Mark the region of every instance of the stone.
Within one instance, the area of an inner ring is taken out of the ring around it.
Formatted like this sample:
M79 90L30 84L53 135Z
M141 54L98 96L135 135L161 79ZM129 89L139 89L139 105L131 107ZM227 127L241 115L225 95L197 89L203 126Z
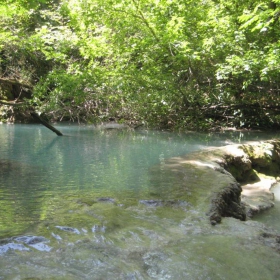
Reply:
M252 142L242 145L232 145L216 148L211 148L184 156L170 159L165 162L164 166L160 166L162 173L161 183L157 177L151 180L157 180L156 184L160 184L164 185L167 180L173 180L175 186L180 185L180 188L191 194L185 202L190 203L200 211L204 211L209 217L211 225L215 225L221 222L223 217L232 217L244 221L254 215L272 207L274 197L270 190L271 186L275 181L274 177L279 176L280 156L280 141L278 140L263 142ZM158 205L158 201L145 201L145 205Z

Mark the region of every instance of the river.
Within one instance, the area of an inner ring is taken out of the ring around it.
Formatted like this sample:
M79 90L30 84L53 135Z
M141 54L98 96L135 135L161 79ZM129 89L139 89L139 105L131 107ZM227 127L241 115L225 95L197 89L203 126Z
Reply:
M280 279L279 253L249 240L255 238L255 232L245 223L229 218L219 226L214 227L209 224L206 218L196 211L188 201L189 193L174 186L173 182L167 178L165 183L160 185L151 178L151 168L163 164L166 159L179 156L213 146L220 146L254 140L263 140L279 137L278 133L233 131L221 133L175 133L164 131L116 129L68 124L59 124L57 127L65 136L59 137L41 125L18 125L1 124L0 130L0 279L255 279ZM275 214L268 226L272 226L278 222ZM263 227L262 223L251 221L258 228ZM263 256L262 263L258 259Z

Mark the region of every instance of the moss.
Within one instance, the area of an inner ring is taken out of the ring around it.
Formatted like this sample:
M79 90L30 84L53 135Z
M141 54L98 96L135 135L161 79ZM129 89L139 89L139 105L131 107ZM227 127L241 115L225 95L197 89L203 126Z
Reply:
M244 181L244 174L243 170L233 165L231 165L226 168L228 172L230 172L235 179L240 182Z
M252 169L248 171L245 178L246 178L245 182L256 182L260 180L258 173L255 169Z
M280 143L274 140L272 141L258 144L254 145L243 145L241 146L243 151L247 154L250 159L252 163L252 167L254 168L256 172L263 173L272 176L276 177L279 175L280 171Z
M269 166L272 162L274 153L274 145L270 143L261 143L257 145L243 145L242 147L243 151L247 154L252 163L252 165L258 168L260 167L260 168Z
M258 173L255 169L245 170L247 171L239 170L241 169L234 166L231 166L228 171L229 171L236 180L241 183L246 183L259 181Z
M92 206L93 204L97 203L97 201L91 198L82 198L78 200L77 203L82 204L84 204L88 206Z

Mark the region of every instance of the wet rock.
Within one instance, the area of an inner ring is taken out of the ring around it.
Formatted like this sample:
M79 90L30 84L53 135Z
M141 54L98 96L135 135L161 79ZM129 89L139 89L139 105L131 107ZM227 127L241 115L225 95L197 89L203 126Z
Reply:
M55 239L59 241L63 239L58 235L53 233L52 233L51 234Z
M37 243L35 244L29 245L39 251L44 252L42 251L46 252L50 252L52 249L53 248L44 243Z
M241 182L252 181L251 183L244 183L241 185L242 189L242 194L235 188L231 187L231 191L224 190L212 200L212 206L211 210L215 209L215 211L210 214L210 220L212 224L218 223L223 216L231 216L245 221L246 217L251 217L274 206L274 198L273 194L270 190L275 183L275 179L265 175L271 175L276 176L279 174L280 158L280 143L277 139L265 142L255 142L243 145L235 145L227 147L218 148L213 154L218 157L214 161L231 173L235 179ZM228 197L223 203L219 203L223 198ZM219 206L215 206L218 202ZM221 209L228 209L225 211Z
M20 236L18 237L13 237L9 239L6 240L7 244L0 246L0 254L3 253L8 252L6 251L10 250L29 251L31 247L39 251L44 251L49 252L53 248L49 246L45 243L49 243L49 241L47 238L40 236Z
M115 199L108 197L100 197L102 198L98 198L97 201L99 202L114 203L115 203Z
M267 175L277 177L280 173L280 141L278 140L263 142L253 142L243 145L232 145L216 148L211 148L181 157L175 157L166 161L165 164L158 167L161 171L161 178L154 177L155 185L165 185L167 181L172 181L174 186L180 186L180 191L176 191L184 196L184 189L188 195L187 202L194 207L196 207L199 212L203 212L207 204L210 206L205 212L209 215L210 222L214 225L221 222L223 217L232 217L244 221L247 217L265 210L273 206L273 196L270 190L271 185L266 189L263 188L266 183L262 180L263 175L260 171ZM153 200L145 200L140 202L148 206L158 206L163 204L163 201ZM160 173L157 169L155 174ZM242 182L242 186L238 185Z
M63 231L69 232L77 234L80 234L80 231L78 229L70 227L64 226L54 226L57 228Z
M40 236L19 236L21 237L17 237L13 239L18 242L22 242L28 245L33 245L38 243L49 242L49 240L44 237Z
M22 237L18 237L14 238L15 241L24 243L25 244L33 248L34 248L39 251L43 251L47 252L51 251L52 247L49 246L45 243L49 243L49 240L44 237L40 236L20 236Z
M146 272L151 278L158 279L167 279L171 278L167 271L165 266L164 264L168 258L169 257L165 254L161 252L147 252L143 257L144 267L146 271Z
M265 232L261 233L259 238L265 245L273 248L277 250L278 251L280 251L280 235L278 234L273 233L269 232Z
M264 177L260 176L260 181L255 183L242 185L242 194L241 198L246 208L246 212L248 217L252 217L257 214L269 209L274 206L274 195L270 190L274 183L275 183L275 179L270 177Z
M9 251L10 250L27 251L31 250L30 249L22 244L14 243L10 242L12 243L6 243L8 244L2 245L0 247L0 256L5 253Z
M259 172L269 175L275 175L279 174L280 170L280 156L279 152L280 144L279 140L269 140L271 141L253 143L251 144L242 145L242 147L241 147L245 153L249 156L250 160L252 163L252 167L258 171Z
M261 142L257 144L250 144L242 145L242 148L244 151L248 156L253 165L258 167L261 168L269 166L271 164L274 152L274 148L273 144L266 142Z
M92 228L92 232L105 232L106 231L106 227L102 225L94 225Z
M220 223L222 219L222 217L220 213L215 211L213 211L209 213L210 217L210 221L211 225L215 225Z
M234 217L245 221L246 216L240 198L241 188L234 177L227 171L223 167L225 151L218 148L213 148L208 150L194 153L181 157L174 158L166 161L162 175L162 185L168 180L173 180L173 190L176 186L180 186L180 190L176 190L187 202L191 210L202 214L208 214L212 225L220 223L223 217ZM236 150L241 155L243 151ZM186 194L183 193L185 189Z
M144 204L144 205L153 207L162 206L162 201L158 200L140 200L139 202L140 204Z
M211 224L214 225L221 222L222 217L233 217L241 220L244 221L246 220L246 216L245 207L241 204L240 195L242 190L239 184L237 182L235 183L231 183L228 187L223 189L222 191L218 193L212 201L212 206L209 213L210 219Z
M186 202L187 201L177 200L166 200L168 201L164 201L164 206L175 207L185 207L190 206L190 203Z
M239 181L243 181L247 176L247 175L252 168L252 164L249 158L245 153L239 152L238 155L226 154L225 154L224 158L225 162L224 167L227 171L231 173L235 179Z
M82 204L89 206L91 206L97 202L96 200L88 198L82 198L78 200L77 203Z
M145 206L156 207L162 206L169 207L186 207L190 205L185 201L177 200L143 200L139 200L139 203L142 204L147 205Z

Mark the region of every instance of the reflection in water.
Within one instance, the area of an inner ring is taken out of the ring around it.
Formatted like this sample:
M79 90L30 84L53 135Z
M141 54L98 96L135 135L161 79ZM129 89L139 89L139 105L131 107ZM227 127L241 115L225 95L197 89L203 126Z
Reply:
M206 217L197 212L188 199L191 195L191 190L182 190L179 183L167 174L161 172L165 169L158 168L158 179L151 180L151 168L155 165L163 166L166 159L184 154L210 146L221 146L231 141L235 143L250 140L268 139L274 137L268 133L236 132L216 134L192 133L178 134L154 131L98 130L91 126L60 125L59 129L66 136L58 137L42 126L32 125L0 125L0 238L0 257L6 256L0 260L0 279L21 279L33 277L52 279L265 279L277 279L280 272L278 267L279 255L271 249L251 240L256 240L263 227L259 223L242 223L233 219L226 219L220 226L212 227ZM259 260L262 255L267 260L259 265Z

